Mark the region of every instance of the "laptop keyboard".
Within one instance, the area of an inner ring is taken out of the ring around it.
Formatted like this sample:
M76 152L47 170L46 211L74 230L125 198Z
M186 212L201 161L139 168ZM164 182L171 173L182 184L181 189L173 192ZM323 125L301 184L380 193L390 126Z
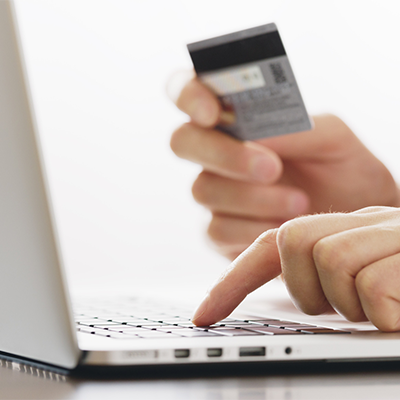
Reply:
M233 318L227 318L213 325L200 327L194 325L190 319L191 311L183 308L169 307L165 311L165 305L146 303L139 301L133 301L130 306L126 302L102 304L98 302L92 306L74 305L76 325L79 332L117 339L153 339L176 338L180 337L189 338L228 336L292 335L339 334L352 333L347 331L290 321L286 321L273 318L263 318L247 315L243 315Z

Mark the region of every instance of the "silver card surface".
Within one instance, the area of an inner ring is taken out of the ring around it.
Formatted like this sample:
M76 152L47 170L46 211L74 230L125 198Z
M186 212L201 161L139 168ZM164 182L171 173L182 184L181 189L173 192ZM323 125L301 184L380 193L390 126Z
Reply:
M195 68L198 78L218 96L224 109L234 116L229 124L220 124L218 128L236 138L242 140L253 140L312 129L312 123L307 112L296 81L275 23L265 25L198 42L192 43L187 46Z

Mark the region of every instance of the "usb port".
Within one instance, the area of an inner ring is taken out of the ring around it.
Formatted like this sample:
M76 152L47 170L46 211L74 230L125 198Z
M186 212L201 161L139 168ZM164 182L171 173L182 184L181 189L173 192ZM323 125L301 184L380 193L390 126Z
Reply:
M174 354L175 358L188 358L190 355L190 350L188 349L175 349Z
M239 356L242 357L248 357L261 356L265 356L266 354L266 348L264 347L241 347L239 350Z
M223 352L222 348L208 348L207 351L207 356L210 357L221 357Z

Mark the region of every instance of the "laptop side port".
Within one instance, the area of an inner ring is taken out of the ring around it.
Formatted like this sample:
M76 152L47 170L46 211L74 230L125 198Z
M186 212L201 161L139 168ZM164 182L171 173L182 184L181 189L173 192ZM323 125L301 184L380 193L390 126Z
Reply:
M239 350L239 356L242 357L246 357L265 356L266 354L266 348L264 347L240 347Z
M175 358L189 358L190 354L190 349L176 349L175 348L174 353Z
M221 357L223 353L223 352L222 348L208 348L207 351L207 356L210 357Z

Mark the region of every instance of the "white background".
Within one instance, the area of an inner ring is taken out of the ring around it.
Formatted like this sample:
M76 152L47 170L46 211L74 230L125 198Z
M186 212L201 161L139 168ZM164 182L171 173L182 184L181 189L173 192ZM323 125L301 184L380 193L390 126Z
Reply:
M200 168L176 158L169 149L169 134L187 118L174 108L165 94L166 81L175 70L191 69L191 63L185 47L186 43L270 22L277 23L308 109L310 113L333 112L343 118L372 150L388 165L396 177L400 177L400 164L398 160L400 95L399 4L396 0L275 1L159 0L16 0L23 41L39 126L45 153L68 275L74 289L111 287L134 291L139 289L190 292L198 298L228 263L207 245L204 233L209 215L191 199L190 185Z

